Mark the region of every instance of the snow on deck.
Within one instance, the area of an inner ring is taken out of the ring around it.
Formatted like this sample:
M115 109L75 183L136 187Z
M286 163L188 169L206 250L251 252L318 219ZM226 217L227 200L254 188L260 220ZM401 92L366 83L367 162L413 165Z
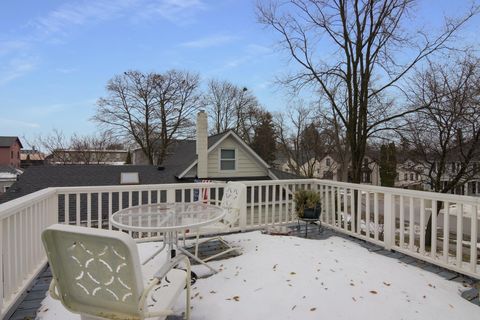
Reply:
M243 255L226 260L211 262L212 266L219 268L220 272L207 278L199 279L192 288L192 319L376 319L480 319L480 308L464 299L459 295L462 285L411 265L371 252L354 242L336 236L323 240L314 240L285 236L271 236L255 232L227 236L224 238L243 247ZM64 309L60 302L47 297L37 315L39 319L81 319ZM139 244L141 256L145 256L159 244ZM146 269L155 270L160 266L165 256L161 255L153 260ZM175 309L179 315L184 309L184 297L180 296ZM206 267L196 265L192 268L200 275L207 273Z

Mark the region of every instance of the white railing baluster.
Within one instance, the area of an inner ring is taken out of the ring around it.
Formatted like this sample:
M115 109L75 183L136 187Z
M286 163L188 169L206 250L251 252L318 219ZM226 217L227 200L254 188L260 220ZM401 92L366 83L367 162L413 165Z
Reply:
M413 251L414 249L414 244L415 236L414 231L415 226L414 213L414 209L413 204L414 206L414 201L413 197L410 196L409 201L409 247L410 251Z
M379 225L380 227L379 220L379 207L378 203L379 201L378 196L378 192L375 192L374 195L374 223L375 227L374 236L374 240L378 241L379 239Z
M399 222L399 246L403 248L404 246L404 199L403 195L400 195L400 197L399 202L400 200L399 217L400 221Z
M473 206L473 204L470 208L471 212L470 213L471 233L470 242L470 270L475 273L477 270L478 248L477 250L478 220L478 209L479 209L477 205Z
M422 198L420 200L420 254L424 255L425 253L425 200L426 199Z
M463 208L464 210L463 204L457 203L456 205L457 225L456 246L456 261L457 267L462 267L463 255L463 242L462 244L463 238Z
M91 225L91 194L89 191L87 194L87 227L91 227L92 223Z
M431 241L431 257L434 258L436 257L437 243L437 202L436 200L432 200L431 213L432 228Z
M449 247L450 225L450 205L448 201L444 201L444 211L443 215L444 219L443 228L443 261L445 264L449 264L448 258L449 256Z

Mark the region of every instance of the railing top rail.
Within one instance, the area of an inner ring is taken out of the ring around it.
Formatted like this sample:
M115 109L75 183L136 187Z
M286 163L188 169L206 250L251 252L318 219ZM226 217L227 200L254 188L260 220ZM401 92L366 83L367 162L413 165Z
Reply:
M34 202L38 202L46 199L56 194L55 188L46 188L10 201L0 204L0 219L4 219L18 211L22 210L30 205Z
M163 184L150 184L128 185L120 185L98 186L65 187L55 187L57 193L76 193L99 192L107 192L130 191L144 191L162 189L185 189L194 188L217 187L222 187L226 185L226 182L201 182L197 183L185 183Z
M356 189L361 191L365 191L383 193L391 193L397 195L401 195L409 197L418 198L425 198L430 200L441 201L458 202L467 203L475 205L480 205L480 198L478 197L452 194L438 193L426 191L404 189L398 188L360 184L351 183L334 181L330 180L323 180L317 179L316 181L321 184L326 185Z

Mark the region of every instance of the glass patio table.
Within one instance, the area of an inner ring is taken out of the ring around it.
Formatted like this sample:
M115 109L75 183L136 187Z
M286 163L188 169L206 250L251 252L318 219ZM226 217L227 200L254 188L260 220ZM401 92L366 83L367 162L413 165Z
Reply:
M164 234L164 246L152 255L145 263L155 256L167 246L170 252L170 258L174 257L177 250L196 261L204 265L213 271L217 272L214 268L186 250L178 244L178 234L190 229L194 230L207 225L212 224L222 219L226 212L221 208L217 206L201 203L159 203L155 204L141 205L123 209L118 211L111 216L111 224L119 229L140 232L152 232Z

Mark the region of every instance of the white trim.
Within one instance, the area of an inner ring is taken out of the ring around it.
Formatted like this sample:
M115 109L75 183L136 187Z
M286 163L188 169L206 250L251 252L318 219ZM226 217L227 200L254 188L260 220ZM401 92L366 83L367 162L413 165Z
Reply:
M214 144L207 150L207 155L223 142L227 137L231 136L239 142L242 147L249 153L252 155L255 160L256 160L264 167L269 171L270 166L261 158L258 155L254 150L250 147L236 134L232 131L231 130L227 133ZM176 177L180 179L182 178L198 163L198 159L197 159L182 172Z

